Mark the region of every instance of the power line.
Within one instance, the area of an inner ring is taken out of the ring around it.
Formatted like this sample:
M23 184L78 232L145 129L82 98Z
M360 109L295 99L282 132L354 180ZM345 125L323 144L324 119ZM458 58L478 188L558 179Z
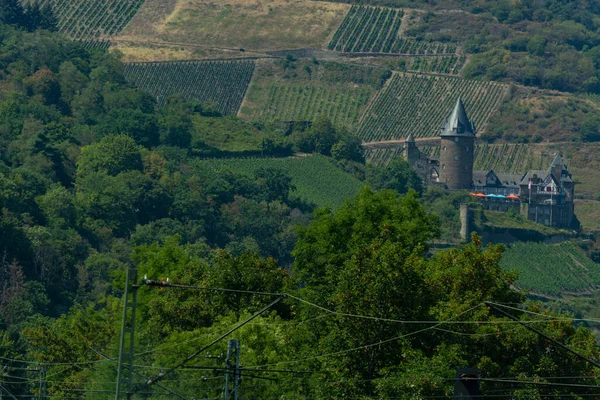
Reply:
M326 312L330 314L345 317L357 318L373 320L383 322L410 324L429 324L436 325L441 321L433 320L402 320L364 315L340 312L332 310L289 293L282 293L232 289L204 287L191 285L174 284L164 281L156 281L144 279L142 283L149 286L160 287L166 287L192 289L231 293L236 293L252 295L269 296L276 296L289 298ZM486 320L482 321L474 320L469 320L465 321L448 321L447 324L470 324L474 323L481 324L516 324L517 322L509 320L504 320L492 321ZM577 319L561 317L552 317L541 320L536 320L528 321L529 323L538 322L545 322L558 320L571 321L586 321L583 319Z
M489 302L484 302L489 306L498 312L499 312L505 316L519 322L523 326L532 331L538 335L550 341L564 350L574 355L584 361L600 369L600 364L581 354L573 350L567 346L553 338L543 333L537 329L531 326L525 322L519 320L514 316L501 309L501 308Z
M256 368L267 367L285 364L291 364L316 359L340 355L384 344L396 340L412 336L430 330L434 329L438 326L449 322L453 319L461 316L482 306L485 303L481 303L473 307L472 307L445 321L437 322L439 324L402 335L365 345L359 346L349 349L322 355L313 356L301 359L286 361L275 363L251 366L251 368Z
M169 392L170 394L171 395L183 400L185 400L185 397L184 397L161 384L157 384L155 385ZM118 363L118 361L110 358L102 353L90 347L90 349L106 359L114 363ZM148 378L133 369L133 365L131 369L131 370L133 374L134 374L146 380L148 380Z
M490 304L509 309L514 310L533 315L544 316L548 318L547 320L551 320L552 316L547 314L544 314L516 307L509 306L503 303L487 302ZM580 318L565 318L565 320L569 320L575 322L589 322L600 323L600 319Z

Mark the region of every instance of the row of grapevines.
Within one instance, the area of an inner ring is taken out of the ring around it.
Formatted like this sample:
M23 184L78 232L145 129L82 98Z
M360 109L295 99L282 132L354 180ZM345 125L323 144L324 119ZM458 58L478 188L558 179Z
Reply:
M353 5L350 9L328 45L329 50L348 52L388 53L433 55L438 54L456 54L456 44L433 43L402 38L398 35L404 13L400 10L383 7L374 7Z
M86 40L95 39L109 35L115 35L119 33L133 17L142 5L144 0L25 0L22 2L32 4L34 3L43 6L49 5L57 18L59 30L75 39Z
M466 60L466 57L462 55L459 56L455 55L445 56L411 57L409 58L410 62L407 66L407 69L411 71L422 72L427 72L458 75L461 70Z
M468 115L477 128L482 129L490 116L506 93L507 86L499 83L470 80L454 77L430 76L423 76L411 74L395 74L387 85L372 102L361 119L358 134L365 142L398 139L407 137L410 132L416 137L432 137L440 134L440 129L445 119L449 116L458 97L462 96Z
M180 95L187 99L193 99L202 102L210 102L215 104L217 111L223 114L237 113L242 102L254 71L255 64L254 60L241 60L227 61L220 60L216 61L159 62L141 63L126 63L124 74L127 80L148 92L156 98L158 104L162 105L170 96Z
M566 242L556 245L550 245L539 243L530 243L516 242L510 246L503 256L501 264L504 268L519 271L519 278L516 283L519 288L533 292L551 295L560 295L566 292L582 292L600 285L600 266L589 259L583 251L575 244L571 242Z
M87 50L94 49L108 49L111 45L111 41L109 40L83 40L85 41L81 41L82 47L83 47Z
M353 5L337 30L328 46L329 50L334 50L348 52L389 52L394 43L398 38L398 31L400 27L403 14L402 10L378 7L372 7Z
M492 169L498 172L509 173L520 173L532 169L546 169L552 159L552 155L543 151L538 155L533 154L535 149L532 145L526 144L510 144L506 143L500 144L483 144L476 145L475 151L474 168L480 170L488 170Z
M337 208L347 199L356 195L363 184L359 180L341 170L332 162L330 158L318 155L303 157L276 158L222 159L212 159L197 161L200 163L211 166L216 169L227 168L240 173L251 175L259 168L272 168L281 169L291 176L295 190L291 193L292 197L296 197L320 207L328 207Z
M261 112L260 119L265 120L296 121L311 121L320 115L326 115L336 124L350 126L356 124L360 116L360 112L367 104L373 93L373 89L368 86L355 87L327 85L315 85L304 83L290 83L284 84L273 84L269 86L267 102Z

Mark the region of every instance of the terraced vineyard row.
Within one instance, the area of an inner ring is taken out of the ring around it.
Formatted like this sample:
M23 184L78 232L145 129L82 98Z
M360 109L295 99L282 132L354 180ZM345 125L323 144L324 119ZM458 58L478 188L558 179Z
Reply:
M365 158L367 163L382 167L384 167L397 157L402 157L402 146L392 148L369 148L365 149ZM440 150L440 146L424 146L419 148L421 152L430 157L439 157Z
M366 86L355 88L346 86L322 85L311 85L303 83L289 83L284 85L274 84L269 86L267 104L261 110L259 118L263 120L298 121L311 121L320 115L326 115L336 124L349 126L355 124L359 119L361 109L365 107L374 92L372 88Z
M410 62L406 65L408 70L419 72L427 72L449 74L455 75L459 74L466 60L465 56L459 56L454 55L450 56L412 57L409 58Z
M328 45L329 50L349 52L390 53L413 54L455 54L456 46L452 44L432 43L401 38L398 33L402 22L402 18L404 14L402 10L382 7L374 7L353 5L350 9Z
M522 173L531 169L546 169L551 161L553 156L545 152L534 153L532 146L525 144L510 144L505 143L501 144L480 144L476 145L475 150L474 168L478 170L488 170L493 169L494 171L506 173Z
M58 20L58 27L61 32L70 36L75 39L87 40L118 34L127 24L136 13L145 0L28 0L22 2L28 4L37 4L41 6L49 5L53 11Z
M519 271L519 278L515 285L522 289L554 296L569 292L582 292L597 287L600 283L600 266L589 259L583 251L573 243L567 242L556 245L550 245L539 243L525 242L516 242L510 246L502 257L501 264L506 269Z
M494 111L506 92L507 86L503 84L462 79L457 77L425 76L410 74L395 74L388 84L371 103L361 120L358 134L364 142L379 141L406 138L410 132L416 137L430 137L439 135L444 120L449 116L458 97L462 96L467 112L478 130L484 128L489 117Z
M126 64L124 74L127 80L150 93L156 98L158 104L162 105L170 96L180 95L189 100L193 99L204 103L209 102L213 103L221 114L237 113L243 100L254 70L255 62L251 60L242 60L240 61L207 61L136 63Z
M274 168L283 170L292 177L292 184L297 188L291 193L292 197L297 197L321 207L328 207L337 208L348 198L355 196L363 185L359 180L344 172L332 163L330 158L318 155L304 157L284 158L214 159L197 161L203 164L207 164L216 169L227 168L240 173L251 175L259 168Z

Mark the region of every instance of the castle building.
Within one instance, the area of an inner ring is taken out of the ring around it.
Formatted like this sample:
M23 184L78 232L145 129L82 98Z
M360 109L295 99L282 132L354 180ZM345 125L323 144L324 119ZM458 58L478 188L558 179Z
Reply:
M547 170L531 170L523 174L504 174L493 171L473 171L476 132L475 127L470 121L460 97L451 114L445 121L440 133L440 159L428 157L419 150L412 134L407 137L403 149L403 157L414 169L426 184L444 187L449 190L469 190L472 196L479 198L483 207L488 210L505 212L513 209L529 219L545 225L568 228L572 225L574 217L574 182L561 156L557 154Z
M473 182L474 143L475 139L475 128L468 118L461 98L459 97L450 117L446 119L440 136L441 140L440 157L439 162L440 168L438 182L444 183L449 190L470 189Z

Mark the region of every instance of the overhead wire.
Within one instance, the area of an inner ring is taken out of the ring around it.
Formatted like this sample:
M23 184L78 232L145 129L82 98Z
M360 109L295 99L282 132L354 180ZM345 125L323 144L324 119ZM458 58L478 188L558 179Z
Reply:
M259 368L279 365L290 364L317 359L340 355L384 344L393 341L416 335L417 334L433 329L437 326L442 325L455 318L457 318L482 306L485 303L481 303L468 309L445 321L438 322L437 325L427 327L419 330L376 342L370 344L358 346L356 347L336 352L308 357L302 359L283 361L276 363L267 364L250 366L249 368Z

